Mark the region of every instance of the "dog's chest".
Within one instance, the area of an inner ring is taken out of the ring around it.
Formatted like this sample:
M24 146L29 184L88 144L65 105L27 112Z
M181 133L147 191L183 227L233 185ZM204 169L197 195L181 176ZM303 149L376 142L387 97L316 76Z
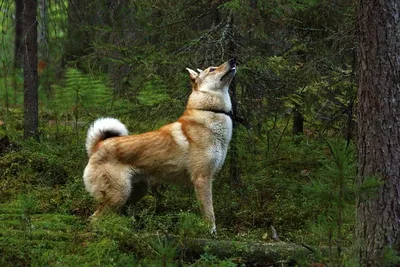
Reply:
M210 157L212 164L216 169L220 169L224 162L232 134L232 122L229 117L225 116L224 120L215 121L210 124L210 129L213 134L213 138L212 143L210 150Z
M232 133L232 121L228 116L224 116L223 119L211 122L210 125L210 130L213 134L216 144L221 146L222 147L226 146L227 147L231 139Z

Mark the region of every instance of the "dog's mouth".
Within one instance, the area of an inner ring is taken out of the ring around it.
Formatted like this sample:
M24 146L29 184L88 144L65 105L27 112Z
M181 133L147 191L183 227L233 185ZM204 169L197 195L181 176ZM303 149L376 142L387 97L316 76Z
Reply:
M229 70L221 77L220 81L221 81L227 77L233 77L236 72L236 64L232 65L234 66L231 66L230 70Z

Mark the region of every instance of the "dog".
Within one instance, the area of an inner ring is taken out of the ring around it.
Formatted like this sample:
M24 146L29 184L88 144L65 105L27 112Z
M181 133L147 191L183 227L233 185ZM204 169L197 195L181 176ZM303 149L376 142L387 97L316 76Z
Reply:
M209 224L212 233L216 233L216 227L212 196L212 184L213 178L223 165L227 152L232 133L232 120L230 114L232 106L229 94L229 86L236 72L236 60L233 58L217 67L210 67L204 70L197 69L197 72L188 68L192 91L189 97L186 108L182 116L175 122L164 126L157 130L135 135L129 135L126 127L119 120L112 118L99 118L89 128L86 141L86 149L89 159L83 177L86 190L100 203L91 218L95 218L107 209L117 210L128 205L133 205L146 195L150 180L166 183L193 185L203 217Z

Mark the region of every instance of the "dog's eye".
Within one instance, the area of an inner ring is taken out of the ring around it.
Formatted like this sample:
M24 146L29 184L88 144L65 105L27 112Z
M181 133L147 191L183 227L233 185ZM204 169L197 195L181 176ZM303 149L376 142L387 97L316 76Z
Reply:
M212 67L209 69L209 72L212 72L216 70L216 68Z

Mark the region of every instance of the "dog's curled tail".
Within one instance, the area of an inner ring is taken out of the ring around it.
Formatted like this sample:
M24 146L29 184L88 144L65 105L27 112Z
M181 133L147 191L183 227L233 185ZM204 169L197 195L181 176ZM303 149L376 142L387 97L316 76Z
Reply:
M111 137L124 136L129 134L126 126L117 119L113 118L99 118L91 125L88 131L86 141L86 150L89 157L93 154L95 146L100 142L106 139Z

